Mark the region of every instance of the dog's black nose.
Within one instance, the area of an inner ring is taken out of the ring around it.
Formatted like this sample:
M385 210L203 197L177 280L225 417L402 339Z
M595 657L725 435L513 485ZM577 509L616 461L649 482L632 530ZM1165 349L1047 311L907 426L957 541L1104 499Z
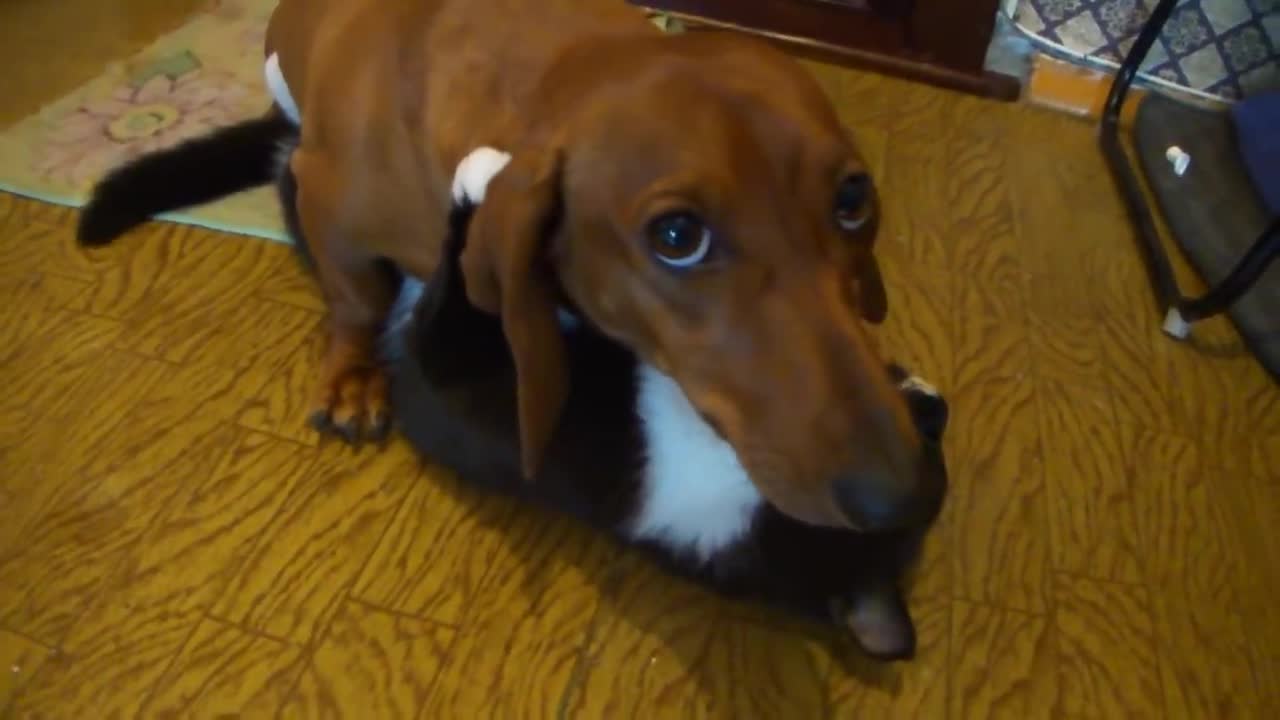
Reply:
M837 505L857 530L868 532L890 531L909 527L918 522L923 513L922 505L915 492L907 488L897 489L893 484L881 479L852 474L836 478L833 489Z

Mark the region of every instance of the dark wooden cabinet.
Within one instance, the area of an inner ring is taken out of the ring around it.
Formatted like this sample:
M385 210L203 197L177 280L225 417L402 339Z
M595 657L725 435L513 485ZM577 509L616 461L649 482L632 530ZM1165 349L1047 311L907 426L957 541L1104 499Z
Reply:
M767 37L803 52L830 60L914 79L995 98L1014 99L1019 93L1019 82L1015 78L986 71L983 64L994 30L1000 0L627 0L633 4L684 18L694 23L731 28Z

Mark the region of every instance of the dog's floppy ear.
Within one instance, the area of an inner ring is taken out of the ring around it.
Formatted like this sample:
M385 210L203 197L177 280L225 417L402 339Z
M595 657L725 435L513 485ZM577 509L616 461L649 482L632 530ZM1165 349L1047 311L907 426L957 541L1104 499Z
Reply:
M887 315L888 309L887 295L878 262L873 253L869 249L860 260L857 276L859 307L864 318L868 321L877 325L883 322Z
M468 296L477 307L498 315L516 368L518 417L522 468L526 479L533 479L556 427L568 392L568 369L565 347L557 317L557 285L546 251L546 242L558 214L560 199L561 152L554 149L541 150L527 149L517 153L505 168L489 181L483 201L474 212L461 262Z

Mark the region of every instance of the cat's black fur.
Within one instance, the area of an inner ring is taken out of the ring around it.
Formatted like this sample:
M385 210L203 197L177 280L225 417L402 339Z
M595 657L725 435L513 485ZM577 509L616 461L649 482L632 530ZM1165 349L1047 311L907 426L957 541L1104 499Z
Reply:
M274 112L265 116L224 127L164 150L146 154L114 169L97 183L78 221L77 238L81 244L93 246L108 244L123 233L159 214L207 203L238 192L270 183L277 179L281 143L297 136L297 129L282 115Z
M463 481L564 511L627 542L626 526L638 509L646 451L637 410L637 361L632 353L584 325L566 334L573 381L564 413L537 482L524 482L520 470L515 400L515 373L498 319L475 309L467 300L458 263L468 210L460 207L440 268L425 288L411 318L390 329L386 338L394 419L400 430L423 456L456 472ZM927 525L910 532L871 535L804 525L765 505L744 540L707 561L654 542L640 543L669 569L727 594L751 597L824 621L868 601L877 603L876 620L892 627L880 629L902 639L895 648L878 654L887 658L910 656L914 649L914 632L899 588L916 559ZM940 447L948 411L945 399L922 392L905 390L933 460L946 470ZM902 367L888 368L899 382L908 376Z

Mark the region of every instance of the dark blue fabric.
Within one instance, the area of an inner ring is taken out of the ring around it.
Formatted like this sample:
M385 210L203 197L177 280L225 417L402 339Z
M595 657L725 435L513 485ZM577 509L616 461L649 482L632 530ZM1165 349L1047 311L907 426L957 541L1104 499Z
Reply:
M1273 215L1280 215L1280 92L1267 92L1248 97L1236 103L1232 110L1239 150L1248 174L1264 203Z

